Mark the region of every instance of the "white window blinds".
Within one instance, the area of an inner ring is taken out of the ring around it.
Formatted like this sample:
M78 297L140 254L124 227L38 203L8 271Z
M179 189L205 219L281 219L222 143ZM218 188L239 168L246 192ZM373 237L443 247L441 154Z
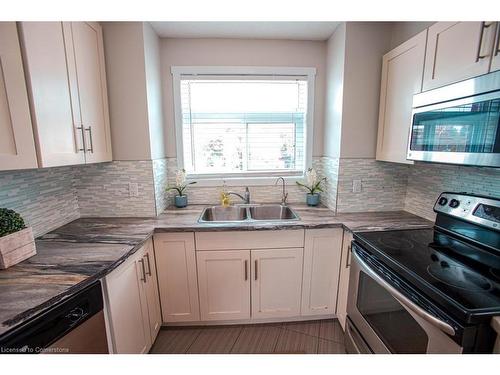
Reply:
M273 172L285 174L303 173L305 162L305 147L307 108L307 78L302 76L286 77L228 76L217 77L181 76L180 85L182 120L182 139L184 166L188 174L203 175L217 174L242 175L265 175Z

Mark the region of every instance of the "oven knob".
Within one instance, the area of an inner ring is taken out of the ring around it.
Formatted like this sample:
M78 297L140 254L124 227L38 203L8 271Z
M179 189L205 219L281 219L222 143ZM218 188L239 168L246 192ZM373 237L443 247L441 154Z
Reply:
M438 204L442 206L444 206L448 203L448 199L445 197L440 197L439 201L438 199Z
M460 204L460 202L459 201L455 199L451 199L450 203L449 204L450 207L453 208L457 208Z

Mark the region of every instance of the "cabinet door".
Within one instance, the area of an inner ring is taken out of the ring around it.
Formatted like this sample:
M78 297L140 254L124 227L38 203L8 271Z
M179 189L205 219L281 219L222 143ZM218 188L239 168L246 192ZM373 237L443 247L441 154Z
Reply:
M145 326L144 322L148 320L147 311L147 306L144 300L142 263L138 261L142 259L142 254L135 254L106 277L105 282L108 315L110 320L110 329L112 336L113 348L115 353L124 354L131 354L146 353L149 349L151 343L149 331Z
M288 249L277 249L251 250L252 278L252 288L251 297L253 318L267 318L296 316L300 315L303 254L303 248L292 248Z
M68 35L65 35L62 22L22 22L19 27L23 46L25 67L27 71L28 86L31 100L31 106L34 131L37 144L40 167L49 167L67 165L81 164L85 162L85 157L83 149L82 129L77 128L81 125L74 110L78 110L78 102L73 102L71 95L71 84L68 72L66 49L65 45L68 40Z
M409 40L388 53L383 58L379 115L376 159L384 161L413 164L413 161L406 160L409 131L412 120L412 107L413 95L421 91L423 73L427 30Z
M33 136L29 105L27 93L17 29L15 22L0 22L0 170L36 168L37 164L35 146Z
M84 22L71 22L71 28L75 63L81 116L81 121L83 125L86 139L86 163L109 161L112 160L108 107L102 36L101 26L96 23Z
M149 320L149 325L151 338L151 342L154 342L159 331L160 330L162 321L158 287L156 265L152 240L149 240L145 246L145 254L143 258L145 262L146 276L147 281L145 286Z
M490 70L491 72L495 71L500 70L500 22L496 22L496 33L495 42L493 50L491 65Z
M351 256L351 243L353 239L352 233L348 231L344 231L343 243L342 248L342 255L340 273L339 289L338 293L337 310L337 316L342 327L345 331L345 326L347 314L348 284L349 285L350 262Z
M225 250L223 251L209 251L197 252L197 261L200 305L201 320L219 320L250 319L250 250Z
M315 315L334 314L336 309L338 284L339 280L339 272L341 259L343 230L339 228L333 229L324 229L306 230L304 254L303 280L302 285L302 298L301 315Z
M482 22L439 22L429 27L424 73L423 90L427 90L487 73L489 69L492 45L494 37L494 26L490 23L486 23L484 28Z
M196 267L194 237L194 233L160 233L154 235L154 245L163 322L200 321Z

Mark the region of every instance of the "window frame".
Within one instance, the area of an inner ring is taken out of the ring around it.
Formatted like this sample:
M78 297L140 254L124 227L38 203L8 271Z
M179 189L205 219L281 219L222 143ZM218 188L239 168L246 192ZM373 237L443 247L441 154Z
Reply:
M257 175L253 173L235 174L228 173L187 175L187 180L196 180L199 186L219 186L222 179L232 185L246 185L250 183L257 185L265 185L271 183L279 176L291 181L304 178L305 171L312 166L314 118L314 99L316 68L308 67L267 67L245 66L171 66L174 112L177 165L179 169L184 169L184 159L181 98L180 82L182 77L187 75L198 76L202 75L207 76L248 76L281 77L300 76L306 78L307 84L307 105L305 141L304 143L305 151L304 171L299 174L295 171L291 172L265 172Z

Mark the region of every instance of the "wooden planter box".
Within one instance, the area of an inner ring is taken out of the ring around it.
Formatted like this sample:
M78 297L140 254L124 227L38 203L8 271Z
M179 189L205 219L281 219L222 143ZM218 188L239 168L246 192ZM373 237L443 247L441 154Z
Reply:
M18 263L36 254L36 249L32 229L30 227L0 238L0 269L5 269Z

